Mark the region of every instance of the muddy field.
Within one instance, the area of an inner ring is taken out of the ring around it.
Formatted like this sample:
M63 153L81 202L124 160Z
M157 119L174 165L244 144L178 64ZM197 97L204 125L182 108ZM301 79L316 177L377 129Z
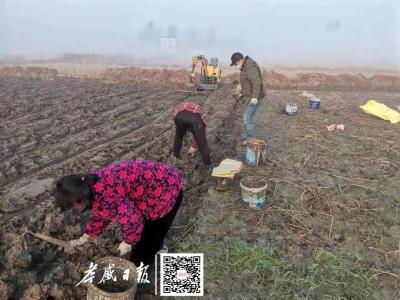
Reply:
M222 196L214 188L210 188L198 213L198 218L192 234L180 244L179 251L186 252L196 251L203 252L206 258L206 281L213 298L228 298L228 294L237 299L400 299L400 162L400 127L362 113L358 106L370 99L378 99L392 107L400 101L400 93L342 92L315 92L322 100L321 110L308 110L306 101L298 96L300 91L283 91L269 90L268 102L260 108L257 124L258 136L267 142L267 163L261 168L255 169L247 166L240 176L255 175L268 178L267 207L258 211L250 210L242 207L238 180L232 183L231 189ZM293 117L281 113L287 100L295 100L299 106L299 114ZM323 126L331 124L345 124L345 131L328 132ZM242 159L245 150L239 143L229 146L237 150L233 158Z
M88 80L60 79L49 81L6 79L0 82L2 105L1 137L2 141L0 170L1 196L0 209L1 219L1 262L2 296L6 291L11 298L18 298L23 295L40 294L44 297L51 296L58 299L60 294L64 294L65 299L75 298L80 299L85 295L85 287L73 288L80 279L89 262L105 255L117 253L117 240L121 239L120 232L111 230L100 239L77 252L66 254L54 247L27 236L25 250L21 245L23 233L27 230L47 233L65 240L80 237L82 226L90 215L81 217L71 213L61 214L54 209L52 194L54 179L69 173L92 170L118 160L129 159L151 159L172 163L170 146L174 134L172 117L174 106L188 97L172 89L134 84L124 85L110 85ZM222 124L234 122L229 108L235 100L225 96L229 93L224 88L209 96L194 96L194 100L204 105L209 116L213 118L208 129L209 141L212 145L213 160L220 160L224 154L220 141ZM186 176L186 201L176 225L177 233L171 232L172 240L179 238L200 202L202 194L206 189L205 181L207 176L200 160L196 158L177 163L184 169ZM29 286L36 285L24 292Z
M370 99L379 100L390 106L400 105L400 92L342 91L330 88L330 91L314 91L315 95L322 99L321 110L312 111L307 108L307 100L299 96L302 90L269 90L268 101L261 106L257 118L257 135L267 142L267 164L260 168L246 167L231 184L228 192L217 192L215 182L203 166L199 156L192 158L184 156L176 165L184 170L186 177L185 200L166 242L173 252L205 252L205 294L211 299L393 299L400 298L400 164L400 132L399 127L362 113L358 106ZM117 254L117 246L121 239L119 228L112 227L100 238L69 253L24 234L28 230L45 233L64 240L78 238L90 214L61 213L54 208L52 193L55 179L69 173L92 170L121 159L152 159L173 164L171 147L174 133L172 117L174 106L184 100L194 100L204 107L210 120L207 133L214 163L227 157L241 160L245 150L241 145L243 134L241 117L242 106L234 106L235 100L231 95L232 86L226 82L217 92L206 95L188 96L180 93L172 80L159 84L130 81L114 84L88 79L54 77L49 80L3 77L0 81L1 130L0 167L0 299L84 299L87 291L83 286L75 287L90 262L107 255ZM268 205L263 210L253 211L242 207L239 183L240 176L261 175L268 179ZM287 101L297 102L300 114L290 117L281 113ZM323 127L332 123L345 124L345 132L329 132ZM139 299L151 299L151 286L138 289ZM184 152L191 141L186 140Z

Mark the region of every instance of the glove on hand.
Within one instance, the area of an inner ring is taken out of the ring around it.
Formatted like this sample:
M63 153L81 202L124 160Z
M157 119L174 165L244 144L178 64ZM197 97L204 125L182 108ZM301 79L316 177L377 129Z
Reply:
M258 101L256 98L252 98L250 101L250 105L257 105Z
M188 155L192 157L194 157L195 153L196 153L197 149L191 146L188 151Z
M123 241L124 242L121 242L118 248L119 252L120 252L120 256L123 256L130 252L132 249L132 245L128 244L127 243Z

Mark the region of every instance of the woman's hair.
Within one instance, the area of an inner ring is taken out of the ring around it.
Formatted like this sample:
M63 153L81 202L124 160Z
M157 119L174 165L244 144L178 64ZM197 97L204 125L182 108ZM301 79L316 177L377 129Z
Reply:
M93 195L93 191L92 187L99 179L97 175L93 174L74 174L63 177L57 181L56 185L55 198L56 205L60 206L63 210L71 208L74 203L84 203L90 209L92 205Z

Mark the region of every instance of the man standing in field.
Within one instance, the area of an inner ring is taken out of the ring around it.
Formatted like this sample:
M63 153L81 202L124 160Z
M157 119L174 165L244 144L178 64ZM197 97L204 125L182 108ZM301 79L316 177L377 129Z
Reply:
M264 86L260 68L256 62L248 56L244 57L241 53L237 52L231 56L231 66L234 66L240 70L241 97L245 103L244 118L244 124L246 139L243 145L247 144L247 140L255 137L254 122L254 116L260 105L266 95L266 90Z

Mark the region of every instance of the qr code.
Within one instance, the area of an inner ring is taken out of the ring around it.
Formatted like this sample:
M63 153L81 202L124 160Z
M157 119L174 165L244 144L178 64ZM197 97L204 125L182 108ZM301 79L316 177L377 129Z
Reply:
M162 253L160 259L160 292L161 296L203 296L203 254L183 253Z

